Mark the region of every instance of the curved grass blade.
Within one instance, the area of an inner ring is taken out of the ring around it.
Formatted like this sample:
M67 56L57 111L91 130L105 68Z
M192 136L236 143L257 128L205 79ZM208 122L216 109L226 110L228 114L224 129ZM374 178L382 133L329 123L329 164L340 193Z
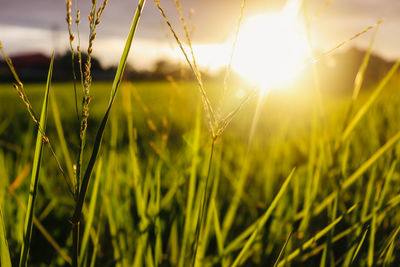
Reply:
M341 140L343 142L348 138L350 134L359 122L364 116L371 106L375 101L391 79L394 75L398 69L400 65L400 59L397 60L397 61L386 75L381 81L376 88L372 94L369 98L360 109L349 123L344 131L342 135Z
M344 238L349 236L355 232L357 228L361 227L369 222L373 217L377 213L373 212L360 221L357 222L345 230L339 233L332 238L332 243L335 243ZM400 195L398 195L392 199L385 204L385 208L376 212L379 214L377 220L380 224L386 217L388 213L400 203ZM301 257L301 261L305 262L309 258L318 254L325 247L325 243L316 247L310 252L306 254ZM352 254L348 263L344 262L343 266L349 266L354 253L356 248L354 245L354 252L348 251ZM385 252L384 248L378 257L382 258ZM359 239L360 241L362 237L360 235ZM359 205L362 202L358 202Z
M360 241L352 258L351 263L352 265L357 256L364 242L369 229L366 229Z
M358 204L355 204L346 211L346 213L338 217L331 223L307 241L299 248L295 250L288 256L284 259L279 262L277 266L284 266L286 263L291 261L298 256L305 250L308 248L310 248L313 244L324 236L328 234L345 216L349 214L356 209L357 205Z
M241 264L241 261L250 248L253 244L259 232L265 224L269 218L275 208L276 207L287 188L290 182L292 177L295 170L295 168L294 168L289 175L286 180L283 184L280 190L269 207L262 217L257 226L248 240L242 249L232 265L232 267L235 267Z
M388 150L395 144L400 140L400 130L391 138L380 148L365 162L347 179L342 183L341 190L343 191L347 189L357 181L366 171L369 168ZM316 215L323 211L338 195L338 189L328 196L318 205L316 207L313 212L313 215ZM304 212L300 212L302 213L297 214L295 219L303 218Z
M70 188L75 189L76 187L74 178L75 176L72 168L73 166L70 154L65 136L60 116L58 105L57 103L55 94L50 95L51 101L50 101L52 113L56 129L60 144L64 159L69 178L67 181L68 184L71 183Z
M295 230L292 230L289 235L284 244L279 254L277 259L276 260L274 264L274 267L276 267L282 255L283 255L288 243L289 243L289 242L294 231Z
M363 58L363 60L359 68L354 81L353 88L353 92L351 101L346 113L343 125L343 132L345 131L348 124L350 120L354 110L355 104L364 81L365 73L367 69L369 62L373 46L378 30L378 28L376 28L374 32L370 41L369 46ZM340 143L340 138L336 141L338 141L335 145L335 150L338 150Z
M72 261L71 259L63 250L54 239L47 231L44 227L36 217L37 216L33 216L33 223L37 229L55 250L64 260L67 263L71 265ZM24 203L18 197L15 192L9 189L9 194L13 197L20 207L26 211L26 207Z
M46 138L45 133L47 121L47 114L48 106L49 94L51 83L53 67L54 57L54 52L53 52L48 73L45 93L42 108L38 129L32 171L31 182L29 191L29 195L27 209L24 226L23 238L23 242L22 246L19 266L27 266L27 264L29 253L29 249L31 240L32 226L33 222L35 201L36 199L39 180L39 173L42 154L43 143Z
M394 243L395 239L400 231L400 226L398 226L392 233L389 239L386 241L386 245L385 246L380 253L380 256L378 257L382 258L385 254L389 252L390 245Z
M5 228L3 216L1 206L0 208L0 265L4 267L12 267L10 257L9 250L7 242Z
M99 153L104 131L108 120L112 105L114 102L117 91L122 80L122 77L125 69L127 58L132 44L133 38L146 0L140 0L133 19L129 34L126 41L124 50L119 63L112 87L110 99L108 107L97 132L92 153L89 162L82 180L82 182L79 193L75 210L71 221L75 224L79 223L81 217L81 213L87 190L94 166L96 162L98 153Z
M201 130L200 125L201 120L200 105L198 105L197 110L195 124L193 140L192 144L193 148L192 160L191 164L189 181L188 186L188 190L186 198L186 213L182 237L181 242L180 255L179 260L178 267L182 267L185 266L185 262L187 257L186 253L187 249L187 245L189 241L189 236L195 222L194 217L192 213L194 208L193 203L195 196L196 183L197 171L199 160L200 134Z
M80 250L80 254L81 256L79 260L79 266L82 266L83 260L85 258L84 255L87 251L89 238L90 231L92 227L94 219L94 215L96 210L98 192L99 190L100 181L102 166L102 161L100 157L99 163L97 167L93 190L89 206L84 233L82 239L81 247Z

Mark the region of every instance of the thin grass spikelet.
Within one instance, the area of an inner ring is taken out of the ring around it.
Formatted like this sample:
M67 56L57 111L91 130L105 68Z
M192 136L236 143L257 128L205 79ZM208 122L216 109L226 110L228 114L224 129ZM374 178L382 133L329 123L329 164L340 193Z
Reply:
M76 83L77 77L76 79L75 62L75 52L73 46L73 42L75 38L72 32L71 25L72 27L72 25L71 4L72 6L71 0L66 0L66 13L67 11L66 20L68 29L69 37L69 45L71 53L71 63L72 67L73 83L74 90L75 104L75 109L78 122L79 120L78 106L77 95Z
M35 124L38 124L38 121L35 114L29 101L24 93L18 85L14 83L13 86L16 91L17 91L19 96L25 105L25 106L27 109L30 116Z
M72 22L71 9L71 0L66 0L66 13L67 11L66 20L68 28L69 36L70 43L72 43L74 39L74 36L71 29Z
M165 21L174 37L188 64L195 77L201 94L203 106L204 108L208 123L209 129L212 139L215 139L218 126L218 122L206 92L201 78L198 71L196 71L197 65L195 66L191 61L183 46L183 45L168 18L164 10L161 6L158 0L154 0L155 3Z
M97 35L96 26L100 24L100 18L103 12L107 5L108 0L104 1L102 6L96 11L97 7L97 2L93 0L92 5L91 11L89 13L88 17L90 29L89 38L89 42L87 50L87 58L85 64L83 75L84 80L83 83L83 88L84 94L82 102L82 113L80 131L80 140L81 138L79 157L77 167L77 184L76 192L79 192L79 185L81 173L81 167L83 159L83 153L86 141L85 142L89 115L89 105L91 100L90 91L91 86L92 82L91 67L91 56L93 51L93 47L94 41ZM81 66L81 55L79 59ZM77 15L77 21L79 18L77 13ZM82 69L81 72L82 75Z
M318 56L317 57L312 59L311 62L314 63L315 63L321 60L321 58L322 58L332 53L346 44L351 41L359 37L364 34L380 25L380 24L384 22L384 19L380 19L374 24L369 26L351 37L344 41L340 43L334 47L322 53Z
M95 23L96 25L100 24L100 18L108 3L108 0L104 0L103 5L98 9L96 17L96 21Z

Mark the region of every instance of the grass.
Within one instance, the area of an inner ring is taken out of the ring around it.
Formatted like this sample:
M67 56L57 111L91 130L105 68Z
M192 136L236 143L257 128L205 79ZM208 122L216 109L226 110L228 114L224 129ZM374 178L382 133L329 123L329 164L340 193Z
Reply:
M364 73L367 68L373 40L360 67L353 89L353 96L322 92L318 73L318 64L314 64L310 78L315 85L304 85L291 93L273 92L263 101L254 97L235 98L235 93L242 89L229 84L229 66L223 82L223 106L215 108L212 103L219 103L221 83L204 81L198 68L190 40L191 31L186 24L179 1L175 2L190 51L186 52L182 43L159 2L155 2L184 55L195 77L195 82L122 82L122 76L144 3L140 0L113 83L91 83L90 55L84 71L80 70L82 85L82 112L77 121L77 71L73 73L73 83L51 84L51 65L47 83L23 85L14 71L19 101L12 86L0 85L1 108L0 139L0 182L0 246L2 266L16 265L19 259L20 266L189 266L331 266L335 265L352 266L399 265L400 259L397 253L400 217L396 211L400 203L399 170L398 160L400 129L397 123L400 100L396 90L400 80L397 73L400 61L375 85L368 89L362 86ZM96 30L107 1L100 8L94 0L90 14L89 56L94 46ZM71 2L67 2L67 19L72 51L74 37L71 31ZM39 120L33 111L41 105L43 109ZM237 32L244 13L244 3L241 8ZM122 98L117 98L117 91L122 91ZM199 94L192 94L196 86Z
M52 75L54 54L53 54L49 69L44 99L41 112L40 119L37 125L38 128L35 148L33 164L31 181L30 185L28 203L25 221L24 223L23 240L22 248L21 249L20 266L27 266L31 241L32 228L34 213L35 204L36 200L39 182L39 172L41 164L43 144L49 143L45 133L47 124L47 118L48 102L50 91Z
M352 134L348 149L339 152L341 157L348 153L342 188L338 214L342 214L342 208L361 202L368 187L374 188L372 200L378 192L378 204L366 206L362 220L360 207L345 217L336 217L331 224L327 223L332 192L337 192L335 184L322 179L329 173L327 157L320 154L322 150L317 150L314 172L322 172L310 209L310 222L303 232L296 232L296 224L301 218L305 195L301 188L307 183L309 167L308 157L313 135L311 129L312 120L307 116L313 111L301 103L295 105L297 97L277 93L265 101L259 127L255 134L244 191L230 231L222 237L222 222L230 205L247 148L237 144L247 135L242 125L249 125L248 116L254 112L253 105L247 106L227 129L223 140L217 141L213 168L210 174L214 181L208 213L207 234L202 254L208 262L220 262L229 267L252 234L258 232L244 258L248 264L256 265L276 259L288 235L294 231L280 260L301 261L301 256L313 253L305 259L310 265L318 261L320 255L312 250L323 244L324 235L335 226L332 241L332 249L338 256L344 241L351 248L354 231L345 231L369 225L377 208L374 260L378 262L386 258L390 246L396 239L386 239L400 218L394 212L399 192L396 183L399 177L397 164L392 164L398 149L395 125L385 123L396 118L394 92L390 85L368 112L370 120L362 120ZM195 220L200 208L201 188L205 186L208 152L207 129L202 126L201 113L196 104L198 100L189 92L197 85L190 83L178 83L178 90L168 83L143 83L134 85L123 84L124 99L117 99L111 125L105 131L105 143L100 154L103 164L95 172L99 197L96 202L89 201L84 216L86 222L92 225L87 244L87 265L92 262L93 251L96 247L95 262L113 259L110 264L138 263L158 265L177 264L189 251L195 228L191 221ZM65 251L70 247L72 241L53 224L67 220L70 207L74 204L49 152L43 154L42 176L36 214L47 231ZM2 180L2 203L7 233L15 233L22 222L9 223L10 215L23 221L23 210L5 190L31 161L29 149L13 150L3 146L0 158L1 174L8 178ZM2 134L3 143L33 148L34 140L21 126L33 124L28 120L21 120L18 124L9 122ZM257 231L257 221L276 195L283 179L292 166L298 167L266 225ZM329 129L342 126L345 102L342 96L331 96L335 103L328 111ZM41 235L38 231L34 230L33 241L55 252L46 260L32 250L31 264L46 261L54 265L64 260ZM2 98L14 108L14 117L23 116L22 104L18 104L11 86L3 85L1 90ZM53 141L54 147L59 147L63 140L54 122L56 118L50 104L48 135ZM356 244L355 262L367 264L370 229L360 247ZM25 85L33 106L40 104L42 92L38 88L42 85ZM73 92L64 90L72 84L54 84L53 96L59 101ZM109 84L94 84L97 92L92 96L105 104ZM59 114L67 129L75 120L73 105L69 105L71 112ZM17 235L7 234L14 262L19 241ZM15 189L15 193L24 201L28 181L24 178ZM66 130L64 137L78 148L78 140ZM101 119L101 110L96 111L94 105L92 114L93 124ZM360 105L369 99L370 91L365 91L360 94ZM68 162L62 149L55 150L61 161ZM362 177L366 182L372 173L378 173L372 183L360 182ZM190 192L194 202L187 204L186 197ZM95 136L95 130L88 128L88 136ZM371 142L371 131L375 133L375 141ZM290 101L293 110L284 108ZM5 114L10 112L10 107L0 111ZM125 103L128 95L131 103ZM73 150L67 147L73 158ZM207 88L217 87L210 83ZM193 119L197 126L192 129ZM150 126L150 119L156 128ZM51 205L55 198L57 205ZM170 113L164 113L170 107ZM171 108L170 101L175 103ZM360 233L361 239L365 230ZM192 210L187 212L191 204Z

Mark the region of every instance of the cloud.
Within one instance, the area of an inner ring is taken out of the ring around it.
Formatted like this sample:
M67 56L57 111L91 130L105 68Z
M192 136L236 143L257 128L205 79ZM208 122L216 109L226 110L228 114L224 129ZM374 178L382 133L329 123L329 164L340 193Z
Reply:
M380 53L387 57L392 58L400 56L400 52L397 48L400 41L400 1L396 0L379 1L375 0L334 0L312 26L315 42L323 49L332 47L380 19L384 16L385 22L380 28L375 48ZM15 1L5 0L0 0L0 38L10 52L17 52L37 50L49 53L55 47L59 50L67 49L68 43L68 38L66 34L65 9L65 0L19 0ZM193 42L199 45L223 44L232 34L238 19L242 0L184 0L182 4L184 13L187 18L191 7L195 12L189 24L194 25ZM97 49L107 49L102 53L97 54L108 64L116 63L119 57L116 52L120 47L129 29L136 6L135 1L117 0L111 0L103 15L102 22L98 28ZM136 36L134 53L137 57L134 61L147 66L147 61L154 60L158 56L171 55L170 43L175 43L168 29L153 2L149 0L146 4ZM247 1L245 17L272 10L279 10L286 1L277 0L271 1L257 0ZM83 46L87 43L88 29L87 15L90 7L90 1L79 1L79 7L81 11L81 23L80 28ZM180 35L183 36L178 15L172 0L160 0L168 16ZM309 0L309 12L312 16L326 1L319 0ZM365 35L351 43L364 47L368 44L370 35Z

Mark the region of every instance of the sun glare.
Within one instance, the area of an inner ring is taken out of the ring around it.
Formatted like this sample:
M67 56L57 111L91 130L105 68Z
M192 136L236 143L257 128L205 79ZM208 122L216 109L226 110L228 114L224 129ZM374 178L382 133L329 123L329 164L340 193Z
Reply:
M279 14L263 14L254 16L248 19L244 22L240 31L235 54L232 65L233 69L249 82L263 90L270 90L286 84L294 79L298 75L307 56L307 44L301 24L296 18L297 12L288 12L287 7Z

